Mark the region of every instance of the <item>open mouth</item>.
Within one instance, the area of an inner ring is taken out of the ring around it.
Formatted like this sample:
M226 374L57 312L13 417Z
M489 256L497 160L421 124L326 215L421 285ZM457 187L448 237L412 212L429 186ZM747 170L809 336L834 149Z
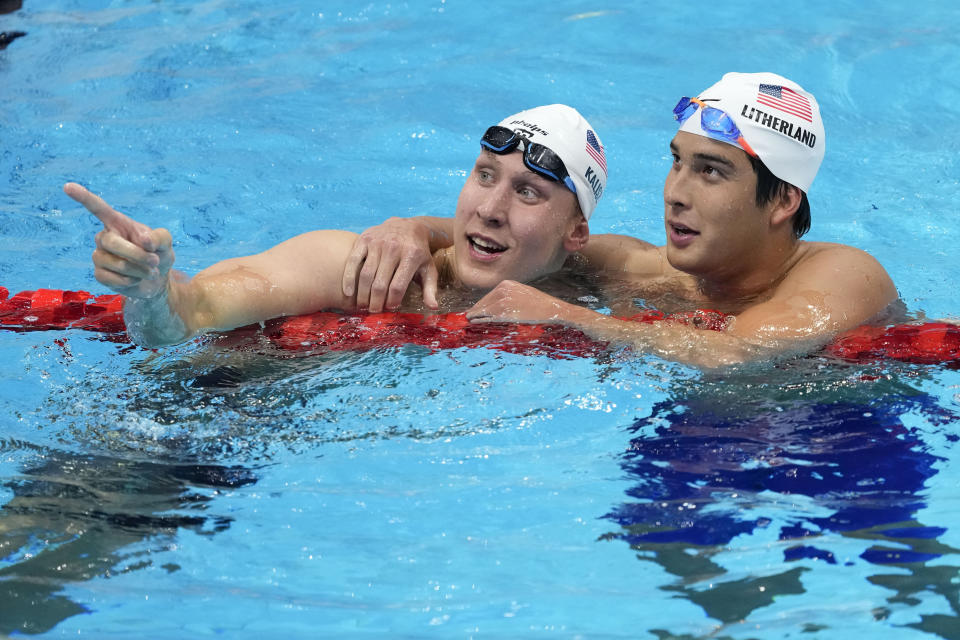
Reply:
M670 223L672 224L670 225L675 233L681 236L694 235L698 235L698 232L687 227L681 224Z
M498 254L503 252L508 248L487 239L474 236L468 236L468 240L472 248L481 254L490 255Z

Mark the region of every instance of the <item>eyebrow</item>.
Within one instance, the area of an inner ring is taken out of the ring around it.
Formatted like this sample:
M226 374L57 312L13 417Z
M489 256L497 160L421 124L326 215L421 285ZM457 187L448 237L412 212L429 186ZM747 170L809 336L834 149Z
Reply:
M693 154L694 159L703 162L711 162L723 165L731 170L737 169L733 162L722 156L701 152ZM675 143L671 142L669 146L673 153L679 155L679 151Z

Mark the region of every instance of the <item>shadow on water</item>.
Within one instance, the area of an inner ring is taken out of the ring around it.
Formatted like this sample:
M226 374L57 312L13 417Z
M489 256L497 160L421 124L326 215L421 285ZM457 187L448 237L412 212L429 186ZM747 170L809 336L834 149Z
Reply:
M16 31L0 31L0 50L4 49L14 40L27 34L24 32ZM22 8L22 0L0 0L0 14L7 14L12 13Z
M944 459L932 453L921 431L904 421L904 415L919 416L932 431L945 430L948 443L959 438L948 431L958 417L931 397L888 375L865 375L842 366L809 376L812 382L797 385L797 369L770 372L771 380L708 381L654 407L650 416L632 425L629 449L621 455L621 466L635 484L627 493L631 498L604 516L621 526L604 538L627 540L640 560L656 562L678 580L659 588L690 601L723 625L742 623L755 611L791 595L806 593L804 573L828 567L861 575L852 568L865 563L875 568L866 580L893 593L870 612L875 620L887 620L896 606L918 606L925 596L936 594L949 604L950 614L919 615L920 621L906 625L947 639L960 638L960 560L958 550L938 541L947 529L939 523L920 522L916 514L926 506L925 486ZM729 552L746 544L783 553L779 562L752 572L741 554ZM674 637L668 630L650 630L661 638ZM816 631L828 625L809 624L803 631ZM730 569L722 562L739 555Z
M56 360L68 382L53 384L42 405L29 417L41 425L55 425L58 441L92 453L72 453L0 438L0 448L41 462L25 464L3 484L9 497L0 507L0 638L9 633L36 634L50 631L68 617L93 611L66 593L71 584L154 567L155 557L171 548L182 530L213 536L231 526L233 518L215 513L217 494L255 483L258 470L278 456L309 450L315 456L317 444L386 437L437 438L477 428L457 421L434 430L383 422L384 411L420 416L423 403L402 385L420 389L430 361L425 350L327 354L306 358L277 358L276 354L216 349L205 344L145 354L133 351L130 364L92 366L52 349L40 353ZM171 573L182 568L168 563L158 567ZM380 371L384 359L396 365ZM120 352L123 364L132 352ZM199 465L198 460L220 462Z
M242 467L138 461L44 450L36 452L43 461L24 470L5 484L14 496L0 508L0 634L39 634L50 630L68 617L90 611L61 593L69 584L143 569L152 566L151 554L168 548L179 529L212 536L231 526L232 518L207 512L218 490L234 489L257 482L252 472ZM172 573L181 567L166 563L162 568Z

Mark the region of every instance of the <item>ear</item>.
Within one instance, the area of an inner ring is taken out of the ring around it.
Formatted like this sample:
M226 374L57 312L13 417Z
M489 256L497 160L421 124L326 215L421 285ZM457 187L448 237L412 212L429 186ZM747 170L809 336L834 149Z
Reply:
M564 239L563 247L568 253L573 253L580 250L586 245L589 238L589 228L588 223L584 217L580 215L577 220L568 231Z
M798 187L788 184L783 184L779 197L774 200L771 211L771 225L776 226L789 222L800 206L803 193Z

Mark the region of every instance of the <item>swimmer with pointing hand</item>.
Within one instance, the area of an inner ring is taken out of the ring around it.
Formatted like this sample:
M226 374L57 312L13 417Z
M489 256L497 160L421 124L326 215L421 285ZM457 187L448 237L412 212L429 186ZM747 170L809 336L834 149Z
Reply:
M451 232L451 245L431 256L428 268L419 267L428 294L408 297L406 308L438 307L436 290L457 289L476 298L506 279L525 281L538 280L541 285L570 276L569 256L584 246L589 236L588 222L600 195L586 180L590 176L602 187L607 176L601 143L587 121L575 109L562 105L548 105L516 114L487 129L481 140L481 152L460 193ZM66 194L84 206L104 224L92 256L97 280L124 296L124 320L132 340L150 347L179 343L205 331L230 329L281 316L298 315L323 310L357 311L359 307L353 294L344 292L342 275L357 234L335 230L312 231L290 239L256 255L224 260L189 278L173 270L174 254L169 231L149 227L119 212L80 185L71 182L64 187ZM363 307L379 312L379 303L364 301Z

